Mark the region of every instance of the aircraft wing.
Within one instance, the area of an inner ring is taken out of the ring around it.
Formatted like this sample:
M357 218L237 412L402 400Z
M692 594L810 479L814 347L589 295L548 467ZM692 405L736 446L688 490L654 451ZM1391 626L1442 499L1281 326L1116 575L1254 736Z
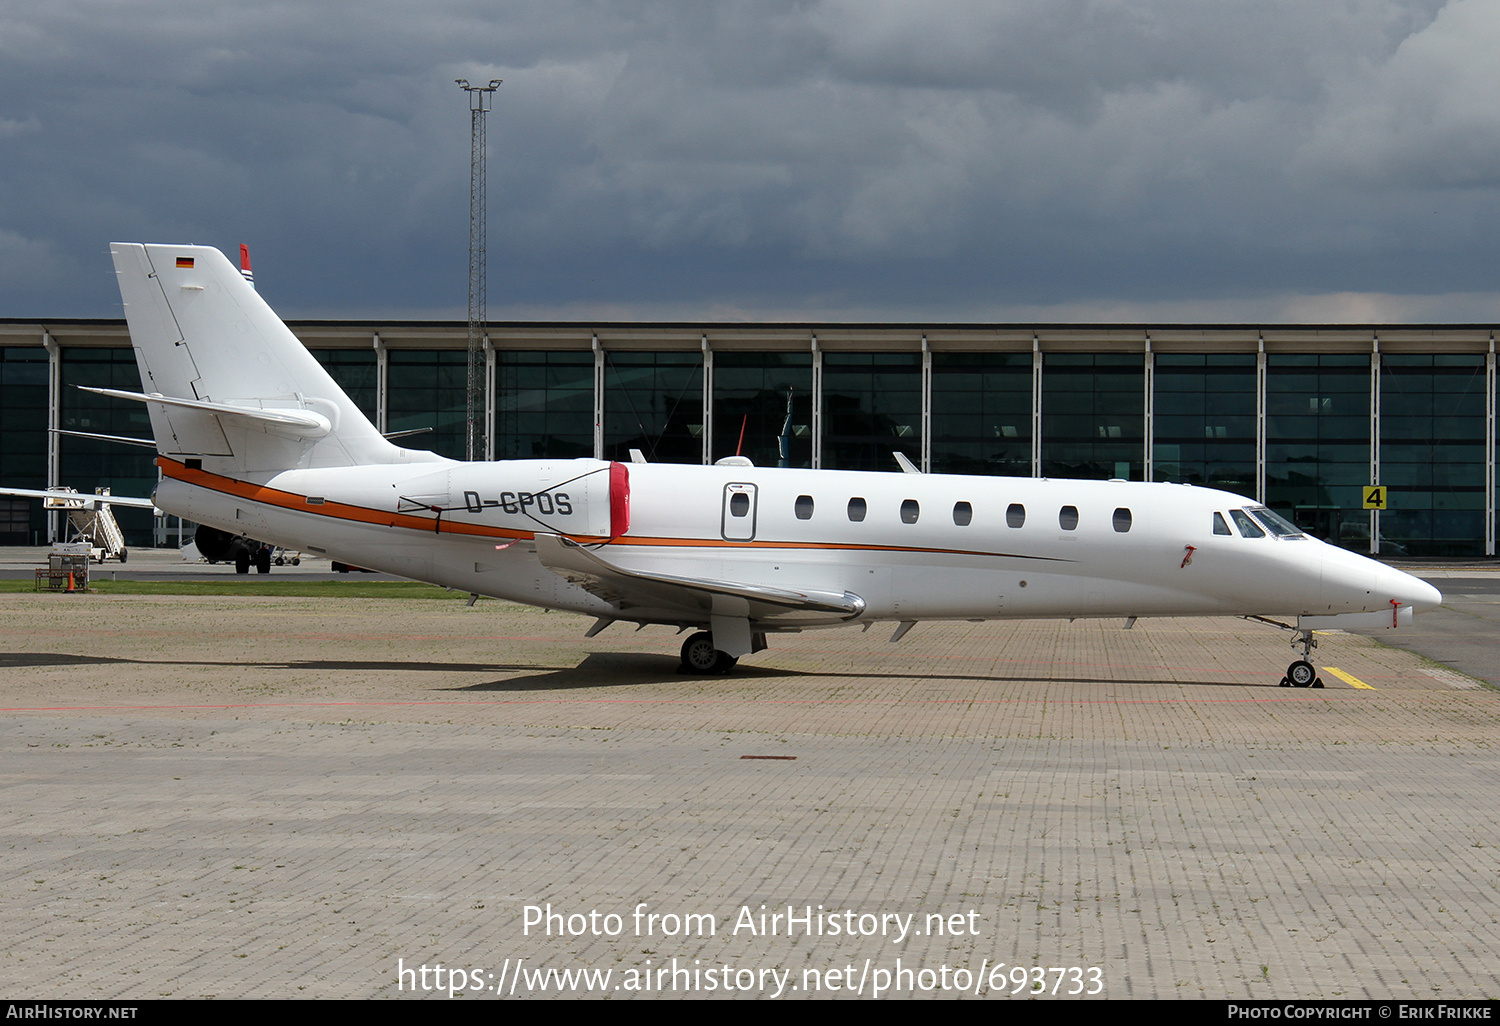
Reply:
M155 509L153 501L149 498L130 497L66 491L56 491L28 489L0 488L0 495L13 496L23 498L40 498L46 500L54 500L56 504L52 508L64 509L69 508L94 508L100 505L111 505L149 509Z
M728 604L753 621L775 621L781 623L835 623L858 616L865 609L865 600L851 593L785 589L763 585L674 575L623 567L568 539L552 534L536 533L537 555L544 566L620 610L624 619L631 619L631 610L658 614L671 613L693 622L706 620L712 613L722 613Z

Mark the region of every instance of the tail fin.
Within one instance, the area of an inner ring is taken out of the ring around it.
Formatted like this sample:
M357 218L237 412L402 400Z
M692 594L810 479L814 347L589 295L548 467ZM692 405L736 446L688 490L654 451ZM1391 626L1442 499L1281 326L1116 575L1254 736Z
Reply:
M203 469L236 477L253 477L299 467L324 467L412 461L416 455L388 443L255 291L236 267L216 248L191 246L112 244L111 250L144 390L151 395L131 396L147 402L159 453L177 460L200 459Z

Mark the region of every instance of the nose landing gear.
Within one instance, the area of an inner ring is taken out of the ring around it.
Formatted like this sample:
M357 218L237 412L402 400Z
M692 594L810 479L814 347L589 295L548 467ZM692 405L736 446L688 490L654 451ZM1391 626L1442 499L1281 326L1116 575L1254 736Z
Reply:
M1293 648L1301 647L1303 658L1293 661L1289 666L1285 675L1280 682L1281 687L1324 688L1323 683L1310 659L1312 649L1318 646L1311 630L1296 629L1296 637L1290 642Z

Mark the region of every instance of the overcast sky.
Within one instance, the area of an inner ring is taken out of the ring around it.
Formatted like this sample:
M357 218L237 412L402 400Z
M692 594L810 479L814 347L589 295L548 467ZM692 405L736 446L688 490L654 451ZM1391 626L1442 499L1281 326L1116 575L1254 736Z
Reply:
M261 293L286 317L464 317L467 279L469 113L454 78L503 79L489 121L490 318L792 320L1500 321L1500 75L1500 4L1490 0L974 0L765 0L642 2L91 0L0 2L0 317L119 316L107 245L111 240L251 246Z

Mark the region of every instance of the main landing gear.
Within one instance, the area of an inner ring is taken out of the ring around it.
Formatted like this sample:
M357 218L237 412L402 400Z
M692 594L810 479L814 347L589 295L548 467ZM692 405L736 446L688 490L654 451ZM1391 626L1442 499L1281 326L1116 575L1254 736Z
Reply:
M1281 687L1324 688L1323 683L1310 659L1311 650L1318 646L1311 630L1296 629L1297 636L1290 642L1293 648L1301 647L1303 658L1293 661L1289 666L1285 675L1280 682Z
M681 648L681 671L697 675L728 674L737 663L737 659L715 648L712 632L700 631L690 635Z

